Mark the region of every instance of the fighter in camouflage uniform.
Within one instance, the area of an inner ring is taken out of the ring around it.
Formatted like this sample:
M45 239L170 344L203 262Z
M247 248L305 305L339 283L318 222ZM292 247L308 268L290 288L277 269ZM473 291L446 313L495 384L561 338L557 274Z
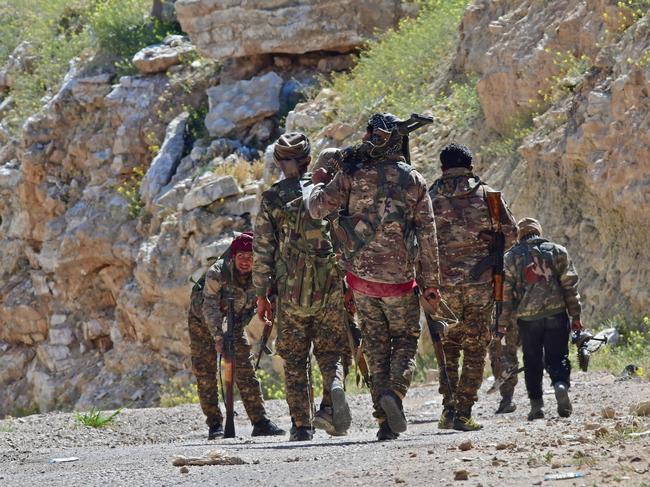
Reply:
M311 159L309 141L305 135L298 133L287 133L280 137L274 148L274 158L286 177L264 192L255 224L256 231L253 278L258 300L258 313L261 319L271 319L271 307L267 297L272 291L277 292L277 316L275 321L278 331L276 350L285 361L285 380L288 405L293 422L290 441L302 441L312 439L311 403L308 367L311 345L323 377L323 398L314 425L339 434L345 434L351 423L350 411L345 396L342 357L347 352L347 338L343 301L342 278L338 270L330 232L330 224L326 219L312 219L304 205L303 194L311 185L311 174L305 172Z
M403 150L407 147L406 142L396 129L399 121L389 113L371 116L363 143L356 148L353 156L333 178L324 168L315 172L313 179L316 184L309 198L310 214L317 219L339 210L338 227L343 244L344 264L348 285L352 288L362 331L371 374L371 389L375 416L379 423L378 440L394 440L407 426L401 403L410 386L420 332L420 306L415 292L415 237L419 246L422 273L419 277L423 284L425 297L438 300L438 267L435 224L430 202L422 176L405 163Z
M475 430L483 427L471 417L472 406L478 400L477 392L482 382L486 351L491 339L491 317L493 306L491 271L487 268L476 281L470 278L470 271L489 254L489 245L493 228L484 193L492 190L472 173L472 154L466 146L451 144L443 149L440 155L443 173L441 178L434 182L429 191L436 216L440 262L441 282L441 294L460 322L449 330L443 339L448 374L455 396L450 397L447 388L441 382L439 390L443 397L443 409L439 423L440 429ZM502 208L502 229L506 236L506 249L515 241L515 223L504 202ZM460 377L458 371L461 352L463 356L463 365Z
M222 423L223 418L218 403L217 352L221 353L223 345L223 323L227 310L227 297L234 297L237 322L235 329L236 340L235 347L236 383L247 413L253 425L252 436L282 435L286 433L267 418L260 385L255 375L250 348L244 328L254 313L255 295L251 278L252 252L252 234L245 232L232 241L229 254L217 261L197 283L193 289L188 323L190 334L193 371L196 377L200 402L209 428L209 440L223 434Z
M580 320L581 308L580 298L577 288L578 276L566 248L541 237L542 229L538 221L532 218L524 218L518 222L518 243L505 254L504 300L502 318L508 328L518 327L523 349L526 387L531 404L531 410L528 416L529 420L544 418L542 387L543 368L547 369L555 391L558 413L561 417L569 417L573 410L568 394L571 366L568 356L569 328L578 332L583 328ZM572 321L569 327L569 315Z

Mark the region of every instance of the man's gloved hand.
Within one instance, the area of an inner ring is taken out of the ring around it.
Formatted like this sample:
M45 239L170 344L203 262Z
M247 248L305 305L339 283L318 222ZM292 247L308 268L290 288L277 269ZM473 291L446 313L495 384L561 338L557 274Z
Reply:
M575 332L579 332L583 330L583 326L580 319L579 318L577 319L573 319L572 322L571 326L571 330Z
M264 296L257 296L257 314L260 320L264 322L273 320L273 316L272 307L270 302L268 298Z
M352 289L348 287L345 292L344 301L344 305L347 311L352 315L356 314L356 307L354 299L354 297Z
M312 183L315 184L324 183L322 184L327 184L334 178L326 169L321 167L315 170L312 174Z
M223 337L218 337L214 339L215 345L215 351L220 354L224 353L223 352Z
M437 308L442 298L440 293L438 289L434 287L429 287L424 289L422 295L424 298L431 306L435 310Z

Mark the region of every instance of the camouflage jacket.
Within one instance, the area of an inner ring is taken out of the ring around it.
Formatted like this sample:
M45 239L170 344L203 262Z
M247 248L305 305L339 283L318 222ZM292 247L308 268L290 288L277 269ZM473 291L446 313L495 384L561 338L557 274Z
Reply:
M502 317L504 324L514 325L517 319L524 320L534 320L566 311L574 319L579 319L581 312L580 297L577 288L578 276L565 247L539 237L534 237L519 242L506 253L505 258L504 300Z
M330 222L324 219L312 218L306 208L303 196L303 188L308 189L312 187L311 174L307 173L301 178L291 178L280 181L263 193L259 211L255 221L255 237L253 247L253 281L257 296L265 296L269 290L276 291L281 302L290 302L305 308L318 308L325 304L326 299L330 292L341 287L342 282L333 247Z
M311 215L317 219L339 211L338 227L342 228L347 224L349 229L343 239L349 239L342 247L349 249L344 254L343 265L346 270L366 280L382 283L396 284L406 282L415 278L416 261L419 257L419 281L426 287L439 286L438 255L434 215L423 177L400 159L388 159L374 163L357 163L337 173L327 185L317 184L309 196L309 207ZM417 241L417 254L414 246ZM358 242L350 242L353 238Z
M493 191L468 169L462 168L453 168L444 172L442 177L434 182L429 191L436 218L436 222L440 263L441 281L443 286L469 285L490 282L492 278L490 270L483 271L478 280L472 280L469 275L473 267L489 254L489 241L478 237L481 231L488 232L494 229L491 220L485 196L486 192ZM506 242L505 249L509 248L516 240L516 223L506 204L502 201L501 219L502 227Z
M227 316L228 308L227 298L231 297L235 299L234 303L237 329L244 326L249 322L255 311L256 301L251 275L243 275L236 271L233 260L229 257L219 260L209 268L205 276L205 282L203 290L203 302L202 307L203 317L210 333L215 338L223 335L224 320Z

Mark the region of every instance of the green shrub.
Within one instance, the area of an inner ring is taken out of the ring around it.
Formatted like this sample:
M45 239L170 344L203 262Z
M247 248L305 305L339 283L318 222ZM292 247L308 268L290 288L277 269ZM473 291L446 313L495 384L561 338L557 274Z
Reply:
M105 415L102 411L98 411L93 408L91 411L83 413L77 412L75 414L75 419L79 422L86 426L94 428L99 428L107 426L112 424L117 415L121 413L122 409L118 409L109 415Z
M390 111L399 116L406 116L415 111L421 111L433 104L435 97L431 92L431 84L445 75L449 67L449 61L455 52L458 24L465 8L469 2L465 0L428 0L420 2L421 12L416 19L407 18L401 21L397 30L390 30L375 41L369 43L366 50L362 52L359 62L350 73L335 75L330 85L339 96L334 108L340 118L355 120L376 111Z
M177 380L172 379L170 382L162 387L159 405L162 407L172 407L184 404L199 404L198 389L196 383L183 384Z

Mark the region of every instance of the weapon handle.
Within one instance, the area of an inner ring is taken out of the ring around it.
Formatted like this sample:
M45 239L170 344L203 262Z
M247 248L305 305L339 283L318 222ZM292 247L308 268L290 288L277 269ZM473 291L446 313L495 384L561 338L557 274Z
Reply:
M486 197L487 203L490 215L496 232L501 232L501 192L495 191L486 191Z
M228 304L227 327L227 331L224 337L224 357L225 361L224 365L226 392L225 402L226 410L226 420L224 428L224 438L235 438L234 411L234 397L235 363L234 334L235 323L234 298L230 297L227 300Z

